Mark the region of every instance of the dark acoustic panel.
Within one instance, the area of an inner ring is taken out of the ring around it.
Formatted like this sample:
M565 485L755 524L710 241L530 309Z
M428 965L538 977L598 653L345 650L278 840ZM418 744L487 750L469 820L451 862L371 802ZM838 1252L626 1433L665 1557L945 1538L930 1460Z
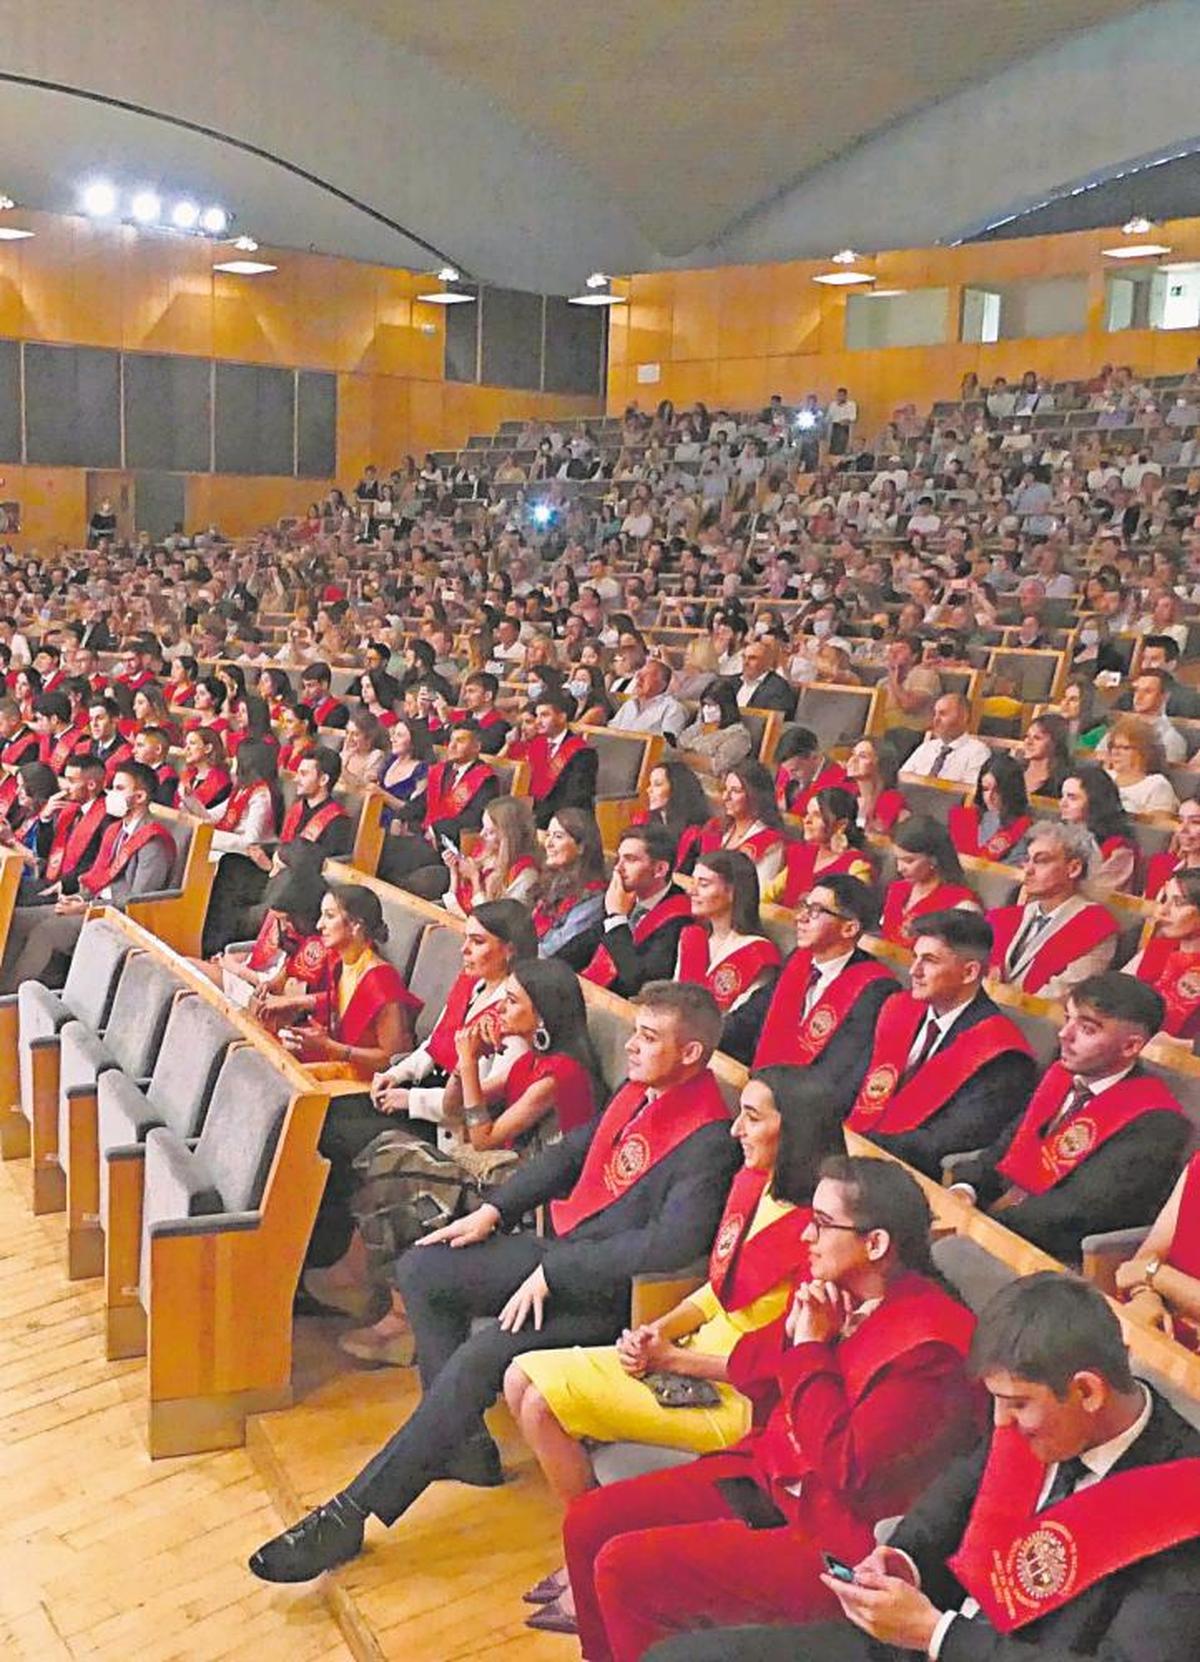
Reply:
M538 390L541 384L542 296L519 291L487 287L480 294L482 338L482 383L524 390Z
M117 352L85 347L60 347L29 343L25 349L26 428L27 461L34 464L104 468L121 466L119 390L120 386L120 358Z
M297 400L297 472L300 477L331 478L337 474L337 378L335 374L301 371L298 377Z
M544 365L544 389L549 392L599 395L602 391L603 344L608 322L607 308L572 306L564 297L548 296L546 301Z
M291 475L294 471L294 371L247 365L217 363L216 372L215 441L215 471L219 473L261 475Z
M211 365L210 360L149 354L127 354L124 369L126 466L137 469L207 473L211 464L210 402L211 398Z
M445 313L444 354L444 376L447 381L474 383L478 381L478 334L480 319L480 303L477 298L474 303L453 305L443 308Z
M0 460L19 464L21 456L20 342L0 339Z

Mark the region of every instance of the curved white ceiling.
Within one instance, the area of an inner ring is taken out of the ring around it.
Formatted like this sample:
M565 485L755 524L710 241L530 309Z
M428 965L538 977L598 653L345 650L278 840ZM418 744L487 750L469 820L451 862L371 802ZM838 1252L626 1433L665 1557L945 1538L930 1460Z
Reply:
M260 241L427 269L448 259L484 281L569 292L595 267L616 272L824 253L846 240L868 248L928 242L1040 189L1183 135L1194 79L1176 68L1200 42L1200 8L1191 0L1149 4L1135 0L862 0L691 0L445 0L440 8L374 0L119 0L82 14L77 0L0 0L0 188L32 207L73 210L79 180L93 170L223 201ZM1164 82L1150 104L1131 96L1122 76L1138 53ZM1155 60L1147 46L1170 39L1172 56Z

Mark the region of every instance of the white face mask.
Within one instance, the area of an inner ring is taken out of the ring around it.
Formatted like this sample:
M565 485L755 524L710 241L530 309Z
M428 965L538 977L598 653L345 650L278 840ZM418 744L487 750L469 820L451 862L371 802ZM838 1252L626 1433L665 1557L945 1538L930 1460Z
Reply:
M721 714L720 707L714 704L702 704L700 710L702 723L714 725L719 723Z
M535 701L541 697L545 690L544 683L539 680L535 680L527 684L527 695L531 701Z
M813 598L819 600L827 597L829 591L828 586L825 582L814 582L811 587L810 591Z
M125 793L116 789L111 789L106 792L105 799L106 812L114 818L124 818L128 811L129 805L128 799Z
M590 690L590 682L585 679L573 679L567 683L567 689L575 698L581 698L587 695Z

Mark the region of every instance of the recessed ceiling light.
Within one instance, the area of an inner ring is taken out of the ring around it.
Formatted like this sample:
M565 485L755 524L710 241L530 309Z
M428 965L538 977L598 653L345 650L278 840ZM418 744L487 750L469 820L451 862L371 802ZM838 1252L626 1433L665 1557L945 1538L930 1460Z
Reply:
M460 281L460 275L459 271L451 266L445 266L436 273L439 280L445 283L454 283Z
M197 204L189 199L180 199L173 207L171 216L172 222L179 230L192 230L197 224L200 217L200 210Z
M86 184L81 193L81 201L85 211L90 215L97 217L108 217L116 212L118 202L117 193L112 184L106 180L98 179Z
M871 273L843 269L835 272L828 272L814 275L813 281L830 286L844 286L870 284L876 280Z
M1104 256L1116 259L1135 259L1162 255L1171 252L1170 246L1157 243L1131 243L1101 250Z
M9 226L0 226L0 241L14 241L32 238L36 234L30 230Z
M205 209L201 215L200 220L201 228L206 232L213 235L220 235L227 229L229 220L228 214L222 207L214 205Z
M0 194L0 211L6 211L12 209L15 205L14 199L5 194Z
M214 263L213 270L230 274L252 276L264 274L276 271L279 267L270 263L248 259L239 259Z
M134 219L143 224L150 224L160 220L162 211L162 201L156 192L147 189L138 191L131 199L130 210Z
M418 294L415 300L428 304L447 306L475 302L476 294L454 290L441 290Z
M1152 229L1152 222L1145 217L1135 216L1123 225L1122 229L1125 235L1144 235Z

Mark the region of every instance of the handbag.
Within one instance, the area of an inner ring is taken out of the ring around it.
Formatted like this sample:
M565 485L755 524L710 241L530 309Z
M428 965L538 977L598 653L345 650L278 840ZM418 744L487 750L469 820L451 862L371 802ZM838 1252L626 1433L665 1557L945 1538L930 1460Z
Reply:
M483 1191L519 1159L514 1151L501 1149L478 1151L466 1144L450 1153L398 1126L382 1132L355 1157L353 1165L361 1180L351 1203L372 1272L377 1275L424 1236L483 1205Z

